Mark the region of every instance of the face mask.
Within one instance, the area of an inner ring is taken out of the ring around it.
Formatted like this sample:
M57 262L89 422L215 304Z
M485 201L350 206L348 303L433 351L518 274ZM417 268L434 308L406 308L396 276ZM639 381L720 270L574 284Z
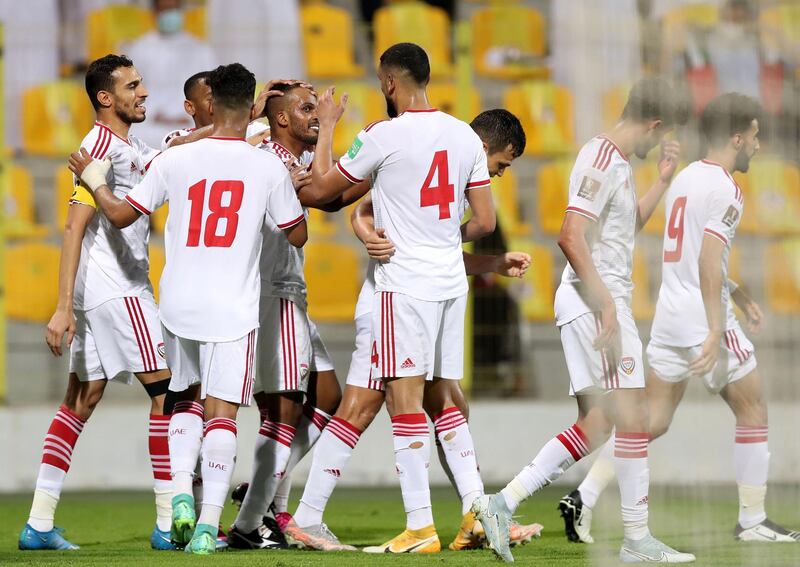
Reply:
M171 9L159 13L157 19L157 26L159 31L165 34L172 34L180 31L183 27L183 15L180 9Z

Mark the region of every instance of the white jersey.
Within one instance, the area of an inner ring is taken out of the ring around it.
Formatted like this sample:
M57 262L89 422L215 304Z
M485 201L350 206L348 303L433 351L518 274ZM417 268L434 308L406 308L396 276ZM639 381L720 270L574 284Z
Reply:
M441 301L467 294L468 286L462 257L460 228L466 190L489 186L490 180L481 140L467 124L445 113L433 109L422 111L406 111L396 118L372 124L359 133L349 151L337 164L338 172L355 184L371 176L376 228L383 228L396 250L390 261L378 264L375 270L376 291L397 292L428 301Z
M185 136L195 131L197 128L190 128L188 129L179 129L169 132L162 141L161 146L162 151L166 150L169 146L169 143L175 138ZM250 137L260 133L266 133L270 126L258 121L253 121L248 126L246 131L245 138L250 138Z
M583 215L594 223L586 235L593 262L600 277L614 299L620 298L629 303L633 288L632 279L632 263L638 208L632 169L627 159L613 142L602 136L591 140L582 147L570 175L567 212ZM587 304L584 286L571 266L567 263L557 290L554 307L557 325L561 326L592 310Z
M172 148L154 161L148 176L127 195L127 201L142 214L149 214L169 200L170 207L165 229L166 264L160 282L160 318L167 329L178 337L209 342L225 342L239 339L258 326L260 283L258 267L262 241L262 230L267 218L282 228L288 228L302 221L304 217L287 171L275 156L259 151L241 138L210 137L193 143Z
M304 275L304 257L303 250L292 246L286 239L277 225L268 219L264 226L263 245L261 263L262 295L269 295L290 300L306 309L307 290ZM295 156L286 148L277 142L271 140L262 143L258 147L278 156L288 171L298 165L307 165L312 162L314 153L306 151L299 158ZM303 208L303 214L307 215L307 209Z
M726 330L738 328L727 283L728 262L734 236L743 212L743 193L728 172L721 165L702 160L691 163L677 175L666 195L666 220L661 285L651 335L654 341L666 346L689 347L702 344L709 331L701 290L698 263L703 240L706 234L725 243L722 258L722 303L726 313Z
M89 310L113 298L152 295L152 287L149 281L149 261L148 257L149 219L141 218L128 227L119 230L98 210L86 227L75 284L73 305L76 310ZM97 122L80 144L96 159L111 158L112 165L106 182L116 197L123 198L145 175L151 161L159 152L130 134L126 140L119 137L103 124ZM94 199L90 192L75 180L75 189L69 203L89 205L96 208Z

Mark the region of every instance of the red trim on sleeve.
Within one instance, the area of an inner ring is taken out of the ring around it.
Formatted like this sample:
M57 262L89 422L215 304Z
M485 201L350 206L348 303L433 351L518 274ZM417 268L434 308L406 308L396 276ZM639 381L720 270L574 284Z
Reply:
M728 242L727 238L723 235L713 230L708 228L704 228L704 233L708 234L717 238L723 242L723 244L728 244Z
M356 177L347 172L338 161L336 164L337 169L346 179L352 183L356 184L362 182L363 180Z
M304 220L305 216L306 215L302 214L300 216L293 220L289 222L277 225L281 230L289 228L298 224L302 221Z
M481 181L471 182L466 185L466 189L473 189L479 187L487 186L490 185L490 179L486 179Z
M380 123L385 122L387 121L385 120L379 120L371 123L367 125L364 129L365 132L369 132L373 127Z
M145 166L145 171L148 171L150 166L155 158L159 156L162 152L159 151L150 161L149 160Z
M408 109L403 112L412 113L427 113L438 112L438 108L432 108L428 109Z
M147 209L133 199L128 195L126 195L125 200L134 208L139 212L146 215L150 215L153 213Z
M572 212L586 217L594 221L598 221L598 216L584 209L578 207L570 206L566 208L566 212Z

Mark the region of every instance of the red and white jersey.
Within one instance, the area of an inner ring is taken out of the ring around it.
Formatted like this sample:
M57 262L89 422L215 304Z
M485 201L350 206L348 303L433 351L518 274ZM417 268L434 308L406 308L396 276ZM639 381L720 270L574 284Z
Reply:
M149 261L148 257L149 219L141 218L125 229L119 230L98 210L86 227L75 284L73 306L79 310L91 309L113 298L139 296L152 293L152 287L149 281ZM112 166L107 179L109 187L115 196L122 199L143 178L152 159L159 153L130 134L127 139L120 138L104 125L97 122L80 144L96 159L111 158ZM97 208L91 193L74 180L76 190L70 200L71 204L82 204Z
M707 336L709 329L700 286L699 259L703 240L706 235L719 239L724 245L722 260L722 300L726 319L726 330L738 328L727 283L728 262L734 236L743 212L743 193L731 176L721 165L705 160L691 163L677 175L666 195L666 224L664 236L662 279L651 335L654 341L667 346L690 347L701 344Z
M258 310L260 293L259 261L261 252L263 226L269 219L283 229L303 221L303 213L286 169L273 155L258 150L242 139L210 137L193 143L172 148L155 159L147 177L126 196L129 204L146 216L169 200L170 206L165 229L166 264L160 282L160 319L170 332L183 338L209 342L223 342L237 340L259 326Z
M593 262L603 282L613 298L622 298L629 302L632 292L632 262L638 210L638 204L632 169L627 159L615 144L605 137L599 136L586 143L579 152L569 180L569 197L567 211L585 216L593 222L587 238ZM556 324L561 326L592 310L586 303L584 287L571 265L567 262L555 299Z
M376 291L399 292L421 300L440 301L454 298L467 293L468 287L462 255L460 228L466 190L488 186L490 182L486 157L481 140L468 124L435 109L421 111L406 111L396 118L372 124L359 133L349 151L337 164L338 172L355 184L371 176L375 227L385 229L386 237L394 243L396 251L389 262L379 263L375 270Z
M275 223L268 219L264 227L263 245L261 263L262 295L268 295L285 298L305 307L307 294L304 273L304 257L303 250L295 247L290 244ZM313 160L314 153L306 151L298 158L286 148L277 142L270 140L262 143L258 147L279 157L288 171L298 165L309 165ZM303 213L307 216L307 209L303 208Z

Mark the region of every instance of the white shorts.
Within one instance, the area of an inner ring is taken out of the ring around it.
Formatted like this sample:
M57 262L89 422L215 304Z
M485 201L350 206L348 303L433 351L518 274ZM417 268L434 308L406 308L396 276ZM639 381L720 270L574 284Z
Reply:
M262 296L260 302L260 324L258 374L259 378L255 391L269 393L290 392L294 391L307 392L310 373L333 370L333 364L315 325L309 318L305 309L289 299L272 296Z
M377 379L373 379L372 374L373 367L371 363L372 352L371 352L373 345L371 323L371 313L366 313L355 319L356 334L355 339L355 347L351 357L350 367L347 375L346 384L358 387L379 391L384 391L384 381Z
M76 331L70 350L69 372L76 374L81 381L90 381L104 379L115 380L125 383L131 383L135 373L153 372L167 368L165 353L157 306L152 296L115 298L87 311L75 311Z
M183 338L175 335L163 326L167 357L172 373L169 389L175 392L181 392L198 383L201 385L201 400L209 396L248 407L251 403L255 379L255 364L258 329L254 329L242 338L227 342L206 342Z
M404 294L392 292L376 292L373 299L372 324L373 345L371 352L373 379L426 375L428 380L433 378L460 379L463 375L464 337L464 320L467 298L466 294L457 298L441 301L427 301L416 299Z
M753 344L738 326L727 331L722 339L717 363L712 371L703 377L704 384L710 392L717 393L729 384L741 379L754 370L757 365ZM674 347L663 345L651 340L646 351L649 365L653 372L662 380L677 383L692 377L689 367L690 363L700 355L701 345L690 347Z
M617 299L616 306L620 330L622 351L620 359L616 367L605 353L594 349L593 344L601 329L600 313L586 313L560 327L562 345L570 378L570 395L607 391L618 389L644 388L645 384L641 340L630 309L624 301Z

